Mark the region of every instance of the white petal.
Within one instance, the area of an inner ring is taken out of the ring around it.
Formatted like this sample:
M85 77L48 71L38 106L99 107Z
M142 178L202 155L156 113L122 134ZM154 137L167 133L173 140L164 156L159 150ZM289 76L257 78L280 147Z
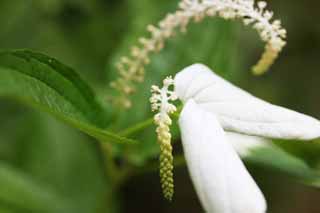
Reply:
M271 141L265 138L258 137L254 136L250 136L232 132L226 132L227 139L230 144L231 142L231 144L235 150L241 157L242 158L244 158L250 155L253 150L260 148L270 148L273 146Z
M204 109L216 114L219 121L225 130L237 132L245 134L272 138L293 139L308 140L320 137L320 122L312 117L281 107L273 105L255 97L218 76L205 66L200 64L196 64L186 68L177 74L175 78L175 89L178 96L184 103L191 98L200 106Z
M179 122L182 138L183 146L188 167L193 182L201 202L206 212L211 213L262 213L266 211L266 203L263 195L258 187L248 172L237 154L231 145L227 140L222 128L217 121L214 115L201 109L193 100L189 100L184 107L180 117Z

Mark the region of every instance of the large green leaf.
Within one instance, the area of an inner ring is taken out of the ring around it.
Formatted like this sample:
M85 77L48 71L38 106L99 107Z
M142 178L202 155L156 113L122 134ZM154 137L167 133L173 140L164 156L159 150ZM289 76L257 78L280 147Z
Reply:
M102 141L123 142L132 142L132 141L102 129L106 126L109 121L107 114L100 105L91 89L87 85L73 70L54 59L39 53L35 53L27 50L17 50L15 51L9 51L0 53L0 96L14 98L50 113L69 124Z

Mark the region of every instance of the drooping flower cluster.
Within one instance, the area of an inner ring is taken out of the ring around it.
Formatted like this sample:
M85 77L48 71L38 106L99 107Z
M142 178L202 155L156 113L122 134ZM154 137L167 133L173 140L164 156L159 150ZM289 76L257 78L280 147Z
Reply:
M120 96L116 100L122 106L126 108L130 108L131 104L128 96L135 91L135 84L144 80L145 67L150 61L150 54L160 51L164 46L167 39L175 35L177 28L186 33L187 25L192 21L198 22L207 17L220 17L226 19L241 19L245 25L252 25L259 33L262 40L266 42L265 51L258 63L253 68L253 73L260 74L267 70L273 63L285 44L286 30L282 28L279 20L272 21L273 13L265 9L267 4L263 1L258 2L256 9L254 0L182 0L177 11L168 15L160 22L158 26L148 25L147 30L151 33L150 38L139 38L140 46L133 46L130 57L123 57L117 65L120 76L117 80L111 83L111 86L120 92Z
M150 99L152 111L160 111L154 116L154 120L157 127L156 131L158 137L157 137L160 147L160 174L161 184L164 196L166 199L171 200L174 192L173 171L173 159L171 141L170 125L172 124L172 119L171 121L170 115L176 111L176 107L169 102L178 99L174 92L169 90L169 88L174 82L172 78L168 76L163 82L163 86L161 89L157 86L153 85L151 89L152 95Z

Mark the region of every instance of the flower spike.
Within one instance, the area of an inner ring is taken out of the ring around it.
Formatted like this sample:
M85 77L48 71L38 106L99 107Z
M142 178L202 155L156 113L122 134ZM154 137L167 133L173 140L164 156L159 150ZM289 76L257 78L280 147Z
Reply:
M117 65L120 77L110 84L113 88L119 91L120 97L115 98L115 101L125 108L129 108L131 105L130 99L127 97L135 91L135 84L144 81L145 66L150 63L150 55L163 49L166 40L176 35L177 28L182 32L186 32L187 27L192 21L196 22L200 22L206 17L219 17L228 20L241 20L246 25L250 25L259 33L261 40L265 42L265 51L259 61L252 69L254 74L261 74L268 70L278 56L285 44L286 30L282 28L280 20L272 20L273 12L265 9L267 5L265 1L259 1L256 6L254 0L180 0L179 8L176 12L167 15L164 19L159 22L158 26L149 25L147 29L150 33L149 38L139 38L140 46L132 47L131 56L127 57L123 57Z
M163 88L160 89L158 86L153 85L151 88L152 95L150 100L152 111L159 111L154 117L155 124L157 125L156 134L157 132L157 137L160 147L160 174L161 184L164 196L167 200L172 200L173 195L174 191L173 170L173 159L171 141L170 125L172 124L172 119L171 121L170 115L176 111L176 107L169 102L178 99L174 92L169 90L169 88L174 82L171 76L166 78L163 82Z

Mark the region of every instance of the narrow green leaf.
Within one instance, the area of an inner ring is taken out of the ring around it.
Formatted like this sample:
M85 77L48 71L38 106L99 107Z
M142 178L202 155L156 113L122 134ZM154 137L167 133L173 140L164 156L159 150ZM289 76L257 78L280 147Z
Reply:
M133 141L102 129L109 121L107 115L98 102L94 94L87 84L70 68L62 64L54 59L39 53L34 53L27 50L14 50L0 53L0 96L12 98L19 100L41 110L52 114L56 117L79 129L87 134L96 138L101 141L117 142L124 143Z
M320 173L308 165L304 160L297 157L287 152L276 146L271 146L267 147L261 147L250 150L250 154L244 158L246 161L278 171L283 173L292 177L296 180L305 184L314 186L319 187L320 177Z

